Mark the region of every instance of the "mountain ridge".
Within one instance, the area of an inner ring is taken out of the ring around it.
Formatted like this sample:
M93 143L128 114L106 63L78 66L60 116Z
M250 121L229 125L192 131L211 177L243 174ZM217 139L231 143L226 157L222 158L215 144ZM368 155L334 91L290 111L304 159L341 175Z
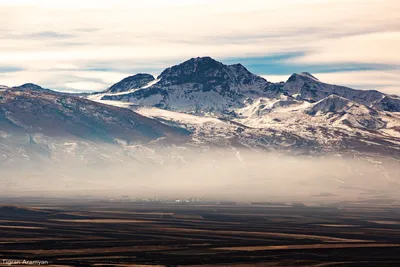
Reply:
M143 73L139 73L125 78L110 87L103 92L108 93L116 93L123 92L134 89L138 89L155 80L155 79L151 74Z
M272 83L250 72L241 64L226 65L209 57L193 58L169 68L162 72L154 83L127 93L109 94L99 94L95 100L113 105L121 105L171 125L178 125L191 131L194 140L213 143L225 143L229 146L240 144L255 150L268 150L272 148L279 150L292 151L304 150L308 153L318 153L330 151L366 151L386 154L390 150L393 155L400 155L400 117L398 112L397 97L385 94L375 90L360 90L324 83L308 72L294 73L286 82ZM196 116L188 119L187 114ZM210 121L210 117L220 121ZM204 119L204 124L198 124Z
M53 93L28 84L19 88L7 88L0 90L0 123L2 129L8 126L7 131L0 132L0 149L3 141L7 144L3 154L7 155L12 151L10 143L13 132L23 131L25 137L17 139L25 145L39 144L44 137L47 148L40 149L50 155L54 154L49 148L54 146L68 154L70 150L58 141L48 141L53 135L47 130L59 126L74 132L81 130L85 133L106 134L106 140L113 140L119 148L115 155L130 154L134 150L135 160L142 153L136 150L135 136L142 136L144 128L140 126L142 121L153 135L144 133L140 151L148 151L148 146L162 143L170 148L171 154L168 158L178 159L182 149L205 151L212 149L248 149L256 151L270 151L282 153L308 155L341 154L381 155L400 159L400 115L397 97L371 90L365 91L323 83L311 74L306 72L294 74L285 82L273 83L250 72L241 64L226 65L209 57L197 57L166 69L156 78L148 74L132 75L111 86L113 92L107 91L85 95L81 94ZM171 139L180 138L179 148L166 138L165 132L171 133ZM78 143L84 147L82 141L76 142L76 135L68 135L68 143ZM7 95L13 95L14 101L6 104ZM49 123L43 124L43 114ZM146 161L154 157L145 156Z
M272 98L279 97L280 94L291 96L298 100L304 100L312 102L316 102L332 94L338 95L367 106L390 112L400 112L400 98L382 93L376 90L365 90L353 89L348 87L329 84L322 82L311 74L307 72L295 73L290 76L286 82L280 83L272 83L250 72L241 64L226 65L209 57L196 57L166 69L157 77L157 82L145 88L141 88L129 94L107 95L102 96L102 100L115 100L134 103L140 105L146 105L187 112L195 112L200 109L210 112L217 112L221 113L233 107L243 107L242 102L247 98L267 97ZM212 92L214 98L206 101L218 100L210 106L193 99L208 98L200 92ZM188 106L196 107L189 111ZM181 105L184 101L186 105Z
M3 124L2 129L6 125L15 129L15 132L20 132L26 134L30 134L38 132L47 134L51 136L73 136L85 139L98 139L111 140L117 138L133 142L136 135L139 139L149 140L164 136L163 132L172 133L175 131L156 121L149 119L129 110L94 102L84 98L62 94L55 94L50 91L43 91L27 90L21 87L17 87L10 90L0 92L0 120Z

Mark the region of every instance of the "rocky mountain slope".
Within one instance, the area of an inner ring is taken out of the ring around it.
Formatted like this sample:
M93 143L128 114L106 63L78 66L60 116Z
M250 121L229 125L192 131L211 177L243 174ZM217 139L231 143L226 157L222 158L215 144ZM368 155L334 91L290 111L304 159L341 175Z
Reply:
M303 100L309 102L315 102L332 95L337 95L363 105L380 110L394 112L400 112L400 97L387 95L375 90L357 90L341 86L327 84L320 81L309 73L294 74L284 83L271 83L260 77L251 73L241 64L225 65L209 57L193 58L180 64L164 70L155 81L140 88L134 85L129 93L116 95L108 94L97 96L104 100L115 100L129 102L138 105L154 106L166 109L203 114L209 112L220 113L229 113L235 108L244 107L246 99L256 99L261 97L278 98L282 95L290 96L296 100ZM110 88L122 88L117 92L126 91L127 87L121 87L118 83Z
M400 98L395 96L390 96L374 90L357 90L341 86L327 84L320 81L309 73L301 73L299 74L293 74L282 87L282 91L286 94L294 97L299 100L305 100L311 102L318 101L331 95L337 95L352 101L381 110L395 112L400 112L399 106L400 104ZM387 102L387 105L383 104Z
M114 146L119 144L128 145L139 145L151 142L161 142L178 143L188 137L187 133L180 129L171 127L149 118L140 115L130 110L102 104L78 97L65 94L55 94L35 87L25 88L8 88L0 91L0 163L3 167L9 164L20 164L29 159L43 159L50 160L74 154L77 160L86 160L85 153L97 157L95 151L101 148L107 156L106 147L115 152Z
M104 93L94 94L90 99L113 105L124 106L170 125L182 127L192 132L192 138L200 144L209 143L216 145L241 146L257 150L276 150L300 153L318 153L351 151L400 156L400 123L399 108L400 98L373 90L359 90L323 83L311 74L305 72L292 75L286 82L272 83L250 72L240 64L226 65L208 57L193 58L163 71L155 80L141 88L134 88L126 93Z
M190 150L200 153L218 149L237 151L242 149L260 152L265 151L295 155L346 155L362 155L366 157L383 157L400 160L400 114L398 110L399 98L376 91L355 90L347 87L325 84L309 73L293 74L286 82L272 83L250 72L241 64L225 65L208 57L191 59L163 71L156 79L148 74L140 74L127 77L103 92L80 96L62 93L54 93L33 85L0 89L0 127L3 158L9 159L14 155L28 155L25 150L11 149L17 144L38 146L51 157L60 158L72 151L76 158L89 151L101 151L101 162L113 159L119 162L125 162L129 159L163 162L168 159L184 162L183 151ZM160 144L169 151L165 157L158 156L157 151Z
M126 92L133 89L138 89L145 86L156 79L153 76L149 74L140 73L135 75L125 78L119 82L113 85L104 92L107 93L113 93Z
M249 72L246 68L239 64L227 66L209 57L193 58L176 66L168 68L161 73L154 84L138 89L126 94L114 95L103 95L101 100L114 100L127 101L139 105L154 106L173 110L202 113L207 112L222 112L231 108L242 106L243 100L247 97L257 97L269 95L273 95L267 88L270 83L264 79Z
M62 95L28 89L13 88L0 93L0 101L1 105L0 114L0 120L2 124L2 129L13 128L15 132L35 133L39 131L46 134L58 136L74 136L87 139L112 140L114 138L118 138L133 142L136 140L150 140L169 135L173 135L176 131L156 121L149 119L129 110L106 105L80 98L64 94Z

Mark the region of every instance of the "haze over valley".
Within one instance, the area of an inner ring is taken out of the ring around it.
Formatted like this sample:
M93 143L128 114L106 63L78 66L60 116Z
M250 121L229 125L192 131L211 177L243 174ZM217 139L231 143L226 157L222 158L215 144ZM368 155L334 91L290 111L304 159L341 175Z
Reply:
M285 82L273 83L250 72L242 64L226 65L209 57L196 57L166 69L157 77L143 73L130 76L102 91L88 94L72 94L46 89L34 84L3 88L0 93L1 157L3 190L5 194L30 195L67 195L82 194L110 196L127 195L144 197L187 198L194 197L214 199L255 201L282 200L322 201L320 195L325 195L324 201L387 198L397 200L399 195L400 123L400 97L373 90L357 90L346 87L328 84L305 72L294 74Z

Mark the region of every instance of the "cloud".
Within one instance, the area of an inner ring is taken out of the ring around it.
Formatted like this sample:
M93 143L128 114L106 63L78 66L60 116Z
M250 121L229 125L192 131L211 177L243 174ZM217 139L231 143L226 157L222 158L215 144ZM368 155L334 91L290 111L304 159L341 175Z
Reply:
M104 90L116 82L132 74L124 72L100 71L91 71L69 68L74 66L67 66L58 66L58 69L42 71L44 70L24 70L16 72L4 73L0 73L0 84L11 86L17 86L29 82L41 85L46 88L63 91L76 92L87 92L100 91ZM59 68L61 67L65 67L65 69Z
M67 34L51 31L42 31L40 32L36 32L24 34L11 34L7 36L3 36L3 38L12 39L32 39L30 38L37 39L49 39L54 38L59 39L72 38L75 36L71 34Z
M299 57L292 61L296 63L355 63L359 62L370 63L400 64L400 54L398 52L400 45L400 27L399 31L391 32L384 32L370 33L333 39L328 39L315 42L315 47L314 51L308 53L301 57Z
M100 91L105 88L103 83L93 82L68 82L63 85L66 87L72 89L75 91L83 90L81 89L84 88L84 91Z
M14 67L12 67L0 66L0 73L6 73L19 71L23 70L22 68Z
M343 63L339 62L337 63L333 62L329 63L317 62L313 63L309 62L302 63L300 59L306 56L306 53L288 53L284 54L277 54L269 56L261 57L233 58L220 59L227 64L242 63L251 71L255 73L278 75L287 74L306 71L312 73L319 73L336 72L351 71L374 70L389 70L399 68L400 65L369 63Z
M27 36L29 39L29 37L34 38L71 38L75 36L70 34L65 34L52 31L43 31L41 32L33 33Z
M78 66L83 71L88 65L111 69L118 72L148 71L156 71L192 57L208 55L223 60L268 57L272 55L292 55L274 62L287 68L296 67L318 66L350 67L354 70L361 66L384 66L389 68L399 64L400 32L398 18L400 11L400 3L396 0L348 0L282 0L278 1L250 0L245 2L237 0L167 0L130 1L126 0L107 1L103 0L70 1L30 0L2 0L0 4L1 13L0 20L1 26L0 61L3 65L14 66L29 71L19 72L19 79L28 80L31 76L29 72L34 73L41 72L46 81L50 81L54 84L62 71L58 69L57 76L52 66L70 64ZM250 67L259 74L271 73L263 65ZM282 69L271 74L277 75L284 73L283 67L277 66Z

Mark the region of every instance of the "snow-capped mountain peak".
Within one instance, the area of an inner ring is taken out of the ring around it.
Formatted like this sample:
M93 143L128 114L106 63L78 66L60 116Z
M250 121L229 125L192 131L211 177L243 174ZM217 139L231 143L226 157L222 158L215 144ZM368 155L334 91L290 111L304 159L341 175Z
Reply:
M253 86L257 83L265 86L266 80L249 72L242 64L226 65L213 59L210 57L199 57L197 58L193 58L175 66L168 68L161 73L158 79L160 79L159 86L174 86L186 84L197 84L198 89L204 92L211 91L216 91L223 94L231 94L233 90L236 93L241 93L241 86L249 85Z
M104 93L114 93L125 92L129 90L136 89L138 89L146 85L155 80L155 79L151 74L141 73L140 73L135 75L124 78L124 79L108 88Z
M26 90L40 92L45 92L57 94L63 94L59 92L58 92L48 89L42 87L36 84L32 83L25 83L25 84L18 86L11 87L13 88L11 89L18 90Z
M312 73L306 72L302 72L298 74L298 75L312 79L317 80L315 81L319 81L320 80L311 74Z
M400 99L394 96L390 96L375 90L359 90L350 88L343 86L339 86L325 83L320 81L309 73L303 73L297 74L293 74L282 87L282 91L286 94L294 97L299 100L305 100L311 102L316 102L331 95L336 95L366 106L388 111L396 112L400 112Z
M25 90L32 90L41 91L45 89L40 86L32 83L25 83L25 84L18 86L12 87L15 88Z
M362 105L380 110L400 112L400 98L383 94L375 90L357 90L346 87L324 83L308 72L295 73L284 83L272 83L250 72L241 64L226 65L209 57L196 57L166 69L160 74L156 80L141 88L125 92L114 93L99 96L103 100L115 100L140 105L160 107L165 109L204 114L209 112L221 114L230 114L234 109L246 107L245 100L249 99L265 98L278 99L283 95L291 97L295 100L315 103L332 95L336 95ZM121 83L134 78L130 76L110 88L121 88Z
M260 96L266 93L269 83L264 79L251 73L242 64L226 65L209 57L199 57L197 58L192 58L182 63L166 69L158 76L158 82L151 86L137 90L128 94L109 96L103 96L102 100L117 100L128 101L138 105L147 105L161 107L173 110L179 110L187 112L198 112L202 113L211 112L215 112L220 113L232 107L236 107L243 106L244 99L250 95L255 96Z

